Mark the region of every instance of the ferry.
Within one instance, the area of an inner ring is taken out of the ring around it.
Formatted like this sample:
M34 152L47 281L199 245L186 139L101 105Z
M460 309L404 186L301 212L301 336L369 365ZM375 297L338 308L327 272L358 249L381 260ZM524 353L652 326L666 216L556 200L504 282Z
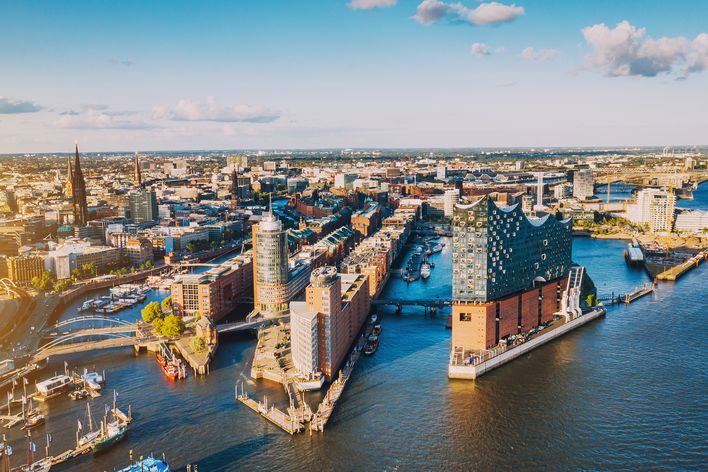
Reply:
M362 352L366 355L371 355L375 353L378 347L378 336L377 336L373 334L368 337L367 342Z
M129 465L129 466L119 470L118 472L171 472L168 464L164 459L154 459L153 457L149 457L140 460L140 461L134 464Z
M50 398L59 394L71 387L72 381L70 377L66 375L59 375L38 383L36 385L37 392L44 398Z
M431 273L431 269L430 265L426 262L421 265L420 274L423 279L428 279Z

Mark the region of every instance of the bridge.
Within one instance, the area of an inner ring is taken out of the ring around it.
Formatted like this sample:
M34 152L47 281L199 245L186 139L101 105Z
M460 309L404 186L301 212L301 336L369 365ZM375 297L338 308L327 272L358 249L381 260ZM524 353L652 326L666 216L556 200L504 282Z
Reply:
M272 323L276 318L254 318L256 319L231 323L217 324L216 327L218 333L222 334L258 329ZM290 316L285 316L276 319L285 322L289 321Z
M372 305L388 305L396 307L396 312L400 313L402 306L423 306L426 314L433 313L439 308L450 306L452 305L452 301L448 299L435 298L431 299L404 299L392 298L386 299L379 298L370 300Z
M53 339L38 349L31 358L30 363L35 363L45 360L50 357L90 351L132 346L144 346L160 339L153 335L151 327L140 323L132 323L116 318L109 318L93 315L72 318L58 323L50 328L52 332L46 336ZM79 325L78 329L61 332L62 328ZM86 327L87 324L92 324L97 322L104 326L98 327Z

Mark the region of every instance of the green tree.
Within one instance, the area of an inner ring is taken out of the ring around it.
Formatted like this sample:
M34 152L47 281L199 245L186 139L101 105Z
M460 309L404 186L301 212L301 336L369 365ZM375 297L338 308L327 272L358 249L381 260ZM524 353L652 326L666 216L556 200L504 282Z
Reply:
M165 312L171 312L172 310L172 300L171 296L169 296L164 299L163 299L161 303L162 311Z
M54 285L54 290L57 292L62 292L68 289L72 286L72 282L71 279L64 279L57 281Z
M198 337L196 336L192 338L190 342L190 346L193 352L198 353L204 351L206 348L206 342L202 337Z
M156 318L152 321L152 325L154 330L157 335L162 335L162 328L164 324L164 322L162 318Z
M193 242L191 242L187 244L185 248L186 252L190 253L194 252L195 246Z
M172 314L165 317L163 322L161 331L163 336L171 337L175 337L181 335L185 329L185 325L182 319L176 315Z
M597 304L597 300L596 295L591 293L586 297L586 301L588 305L592 307L596 305Z
M50 272L44 271L41 276L38 277L36 276L31 279L31 283L35 289L42 291L51 291L54 287L56 281L56 277Z
M147 304L141 311L142 317L145 322L152 323L156 319L160 319L164 317L163 313L158 302L154 301Z
M97 275L97 272L95 267L93 263L86 263L88 264L84 264L81 266L81 270L80 272L83 278L86 278L91 277Z

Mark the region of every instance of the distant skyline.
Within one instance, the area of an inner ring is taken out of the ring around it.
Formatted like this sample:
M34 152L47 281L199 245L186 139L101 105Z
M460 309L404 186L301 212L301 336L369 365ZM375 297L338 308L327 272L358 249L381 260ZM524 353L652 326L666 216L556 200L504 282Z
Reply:
M708 145L705 111L708 93L708 2L642 0L581 2L530 0L496 2L425 0L334 0L233 2L131 1L93 3L9 0L0 4L0 14L5 20L0 31L0 153L70 152L76 140L85 152L207 149L606 147L627 146Z

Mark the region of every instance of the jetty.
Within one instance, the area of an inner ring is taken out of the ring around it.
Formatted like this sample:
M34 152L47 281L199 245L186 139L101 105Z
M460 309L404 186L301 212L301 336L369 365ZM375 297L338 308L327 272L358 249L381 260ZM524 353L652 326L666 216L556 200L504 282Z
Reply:
M304 430L304 426L303 422L293 415L287 414L271 405L269 407L266 396L262 402L250 398L245 390L239 394L238 385L236 388L236 399L255 412L259 414L275 425L292 435L300 432Z
M682 263L666 270L657 275L657 280L664 281L675 281L683 275L694 268L697 268L701 262L708 260L708 250L704 250L698 254Z
M633 291L629 293L624 295L624 303L627 304L631 303L636 300L648 294L653 292L655 288L654 284L644 284L644 286Z

